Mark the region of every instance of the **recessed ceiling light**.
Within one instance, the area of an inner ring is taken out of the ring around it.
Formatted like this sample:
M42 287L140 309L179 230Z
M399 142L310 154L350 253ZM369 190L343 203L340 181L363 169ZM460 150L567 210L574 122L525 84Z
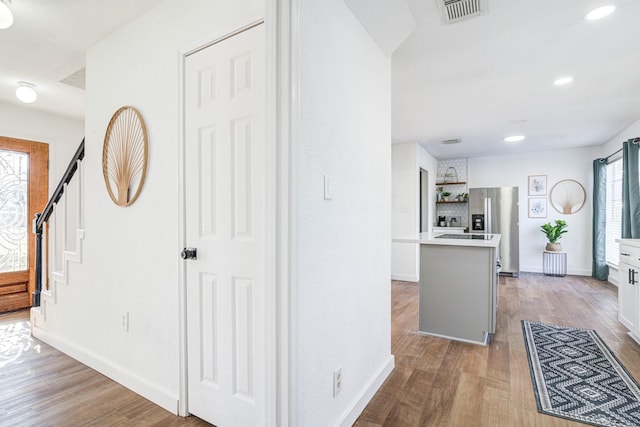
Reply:
M31 83L25 82L19 82L19 86L16 90L16 96L21 102L26 103L31 103L35 102L37 98L37 94L35 90L35 85Z
M559 86L565 85L570 83L573 81L573 77L567 76L566 77L562 77L557 79L554 81L554 85Z
M0 29L6 29L10 27L13 23L13 17L12 13L8 7L4 2L0 1Z
M505 142L517 142L521 141L525 139L525 136L519 135L515 135L513 136L509 136L505 138L504 139Z
M615 9L615 5L606 5L595 9L588 13L585 17L585 19L590 20L595 20L600 19L607 16L612 13Z

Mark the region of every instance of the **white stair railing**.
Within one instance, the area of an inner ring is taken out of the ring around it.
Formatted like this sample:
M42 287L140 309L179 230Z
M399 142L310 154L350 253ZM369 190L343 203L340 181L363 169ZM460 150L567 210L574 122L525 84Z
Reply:
M34 233L36 237L36 289L33 296L32 321L33 328L38 320L46 322L46 309L48 302L56 304L57 300L56 287L62 284L68 284L68 271L70 262L81 263L82 259L82 242L84 238L83 209L83 172L82 161L84 157L84 139L74 157L44 210L34 221Z

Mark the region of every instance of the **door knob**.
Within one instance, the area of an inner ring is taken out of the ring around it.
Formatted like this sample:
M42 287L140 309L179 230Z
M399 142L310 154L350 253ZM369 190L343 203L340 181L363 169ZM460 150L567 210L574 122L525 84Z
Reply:
M190 248L185 248L181 251L180 255L183 260L192 259L197 259L197 248L188 247Z

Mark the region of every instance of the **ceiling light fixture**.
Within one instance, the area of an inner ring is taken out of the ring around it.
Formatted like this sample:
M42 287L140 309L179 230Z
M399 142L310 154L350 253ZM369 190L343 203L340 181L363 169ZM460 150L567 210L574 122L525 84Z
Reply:
M13 17L12 13L5 2L4 1L0 1L0 29L6 29L10 27L13 23Z
M590 20L595 20L600 19L609 15L615 10L615 6L613 5L606 5L595 9L588 13L585 17L585 19Z
M16 96L21 102L29 104L35 102L37 98L37 94L35 90L35 85L28 82L24 82L20 81L22 82L18 82L19 86L16 90Z
M562 77L557 79L554 81L554 85L559 86L565 85L570 83L573 81L573 77L567 76L566 77Z
M504 141L507 142L517 142L521 141L525 139L525 136L519 135L515 135L513 136L509 136L504 138Z

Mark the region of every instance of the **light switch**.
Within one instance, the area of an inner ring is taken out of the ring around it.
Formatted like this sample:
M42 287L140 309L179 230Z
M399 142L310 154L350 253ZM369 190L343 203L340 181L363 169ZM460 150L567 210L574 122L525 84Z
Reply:
M327 175L324 175L324 199L327 200L332 200L332 192L333 194L332 187L332 180L331 176Z

